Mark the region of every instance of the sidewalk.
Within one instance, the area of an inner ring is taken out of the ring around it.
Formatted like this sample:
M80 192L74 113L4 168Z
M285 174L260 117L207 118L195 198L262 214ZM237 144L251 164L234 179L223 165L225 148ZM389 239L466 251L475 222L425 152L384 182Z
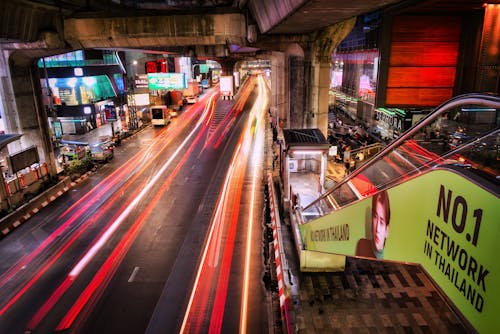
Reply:
M82 175L78 179L73 180L68 176L61 174L62 168L58 173L59 181L55 185L39 194L4 217L0 218L0 239L4 237L13 230L25 222L35 214L63 194L88 177L92 172L88 172ZM64 135L62 140L78 142L84 142L91 145L100 141L99 137L109 135L111 139L111 124L107 124L82 135ZM146 126L140 128L129 133L129 137L134 135ZM57 160L58 149L55 151Z

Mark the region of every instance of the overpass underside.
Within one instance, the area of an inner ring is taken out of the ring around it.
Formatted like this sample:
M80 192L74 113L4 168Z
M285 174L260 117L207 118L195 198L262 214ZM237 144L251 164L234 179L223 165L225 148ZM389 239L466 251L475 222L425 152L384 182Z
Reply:
M245 17L241 14L235 13L234 14L188 15L156 16L99 18L75 18L65 20L64 32L66 41L75 49L90 49L94 48L107 49L121 49L125 48L136 49L158 49L179 46L197 46L195 50L201 51L205 46L219 46L223 48L214 48L221 52L225 51L224 47L234 44L245 45L246 31Z

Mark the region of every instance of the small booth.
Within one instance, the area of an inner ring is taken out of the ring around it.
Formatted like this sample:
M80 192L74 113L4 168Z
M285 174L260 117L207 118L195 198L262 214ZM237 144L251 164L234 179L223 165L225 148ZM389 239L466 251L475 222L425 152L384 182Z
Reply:
M281 159L282 163L281 167L282 171L284 190L284 200L292 206L298 205L305 206L320 196L324 191L325 176L327 168L327 154L330 146L321 130L317 129L283 129L284 146Z

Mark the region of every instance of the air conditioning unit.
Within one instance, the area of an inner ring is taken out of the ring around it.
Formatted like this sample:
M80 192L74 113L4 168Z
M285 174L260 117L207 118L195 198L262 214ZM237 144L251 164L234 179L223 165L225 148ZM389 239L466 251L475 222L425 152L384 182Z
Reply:
M298 161L296 160L289 160L288 168L290 172L297 172L298 170Z

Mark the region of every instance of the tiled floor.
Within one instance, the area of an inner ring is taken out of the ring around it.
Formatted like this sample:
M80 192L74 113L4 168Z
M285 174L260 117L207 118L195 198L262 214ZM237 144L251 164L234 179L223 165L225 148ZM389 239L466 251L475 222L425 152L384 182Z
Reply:
M298 333L466 333L466 328L445 302L434 285L418 266L382 262L351 258L347 258L346 268L344 272L332 273L299 273L300 297L293 307L295 316L295 327Z

